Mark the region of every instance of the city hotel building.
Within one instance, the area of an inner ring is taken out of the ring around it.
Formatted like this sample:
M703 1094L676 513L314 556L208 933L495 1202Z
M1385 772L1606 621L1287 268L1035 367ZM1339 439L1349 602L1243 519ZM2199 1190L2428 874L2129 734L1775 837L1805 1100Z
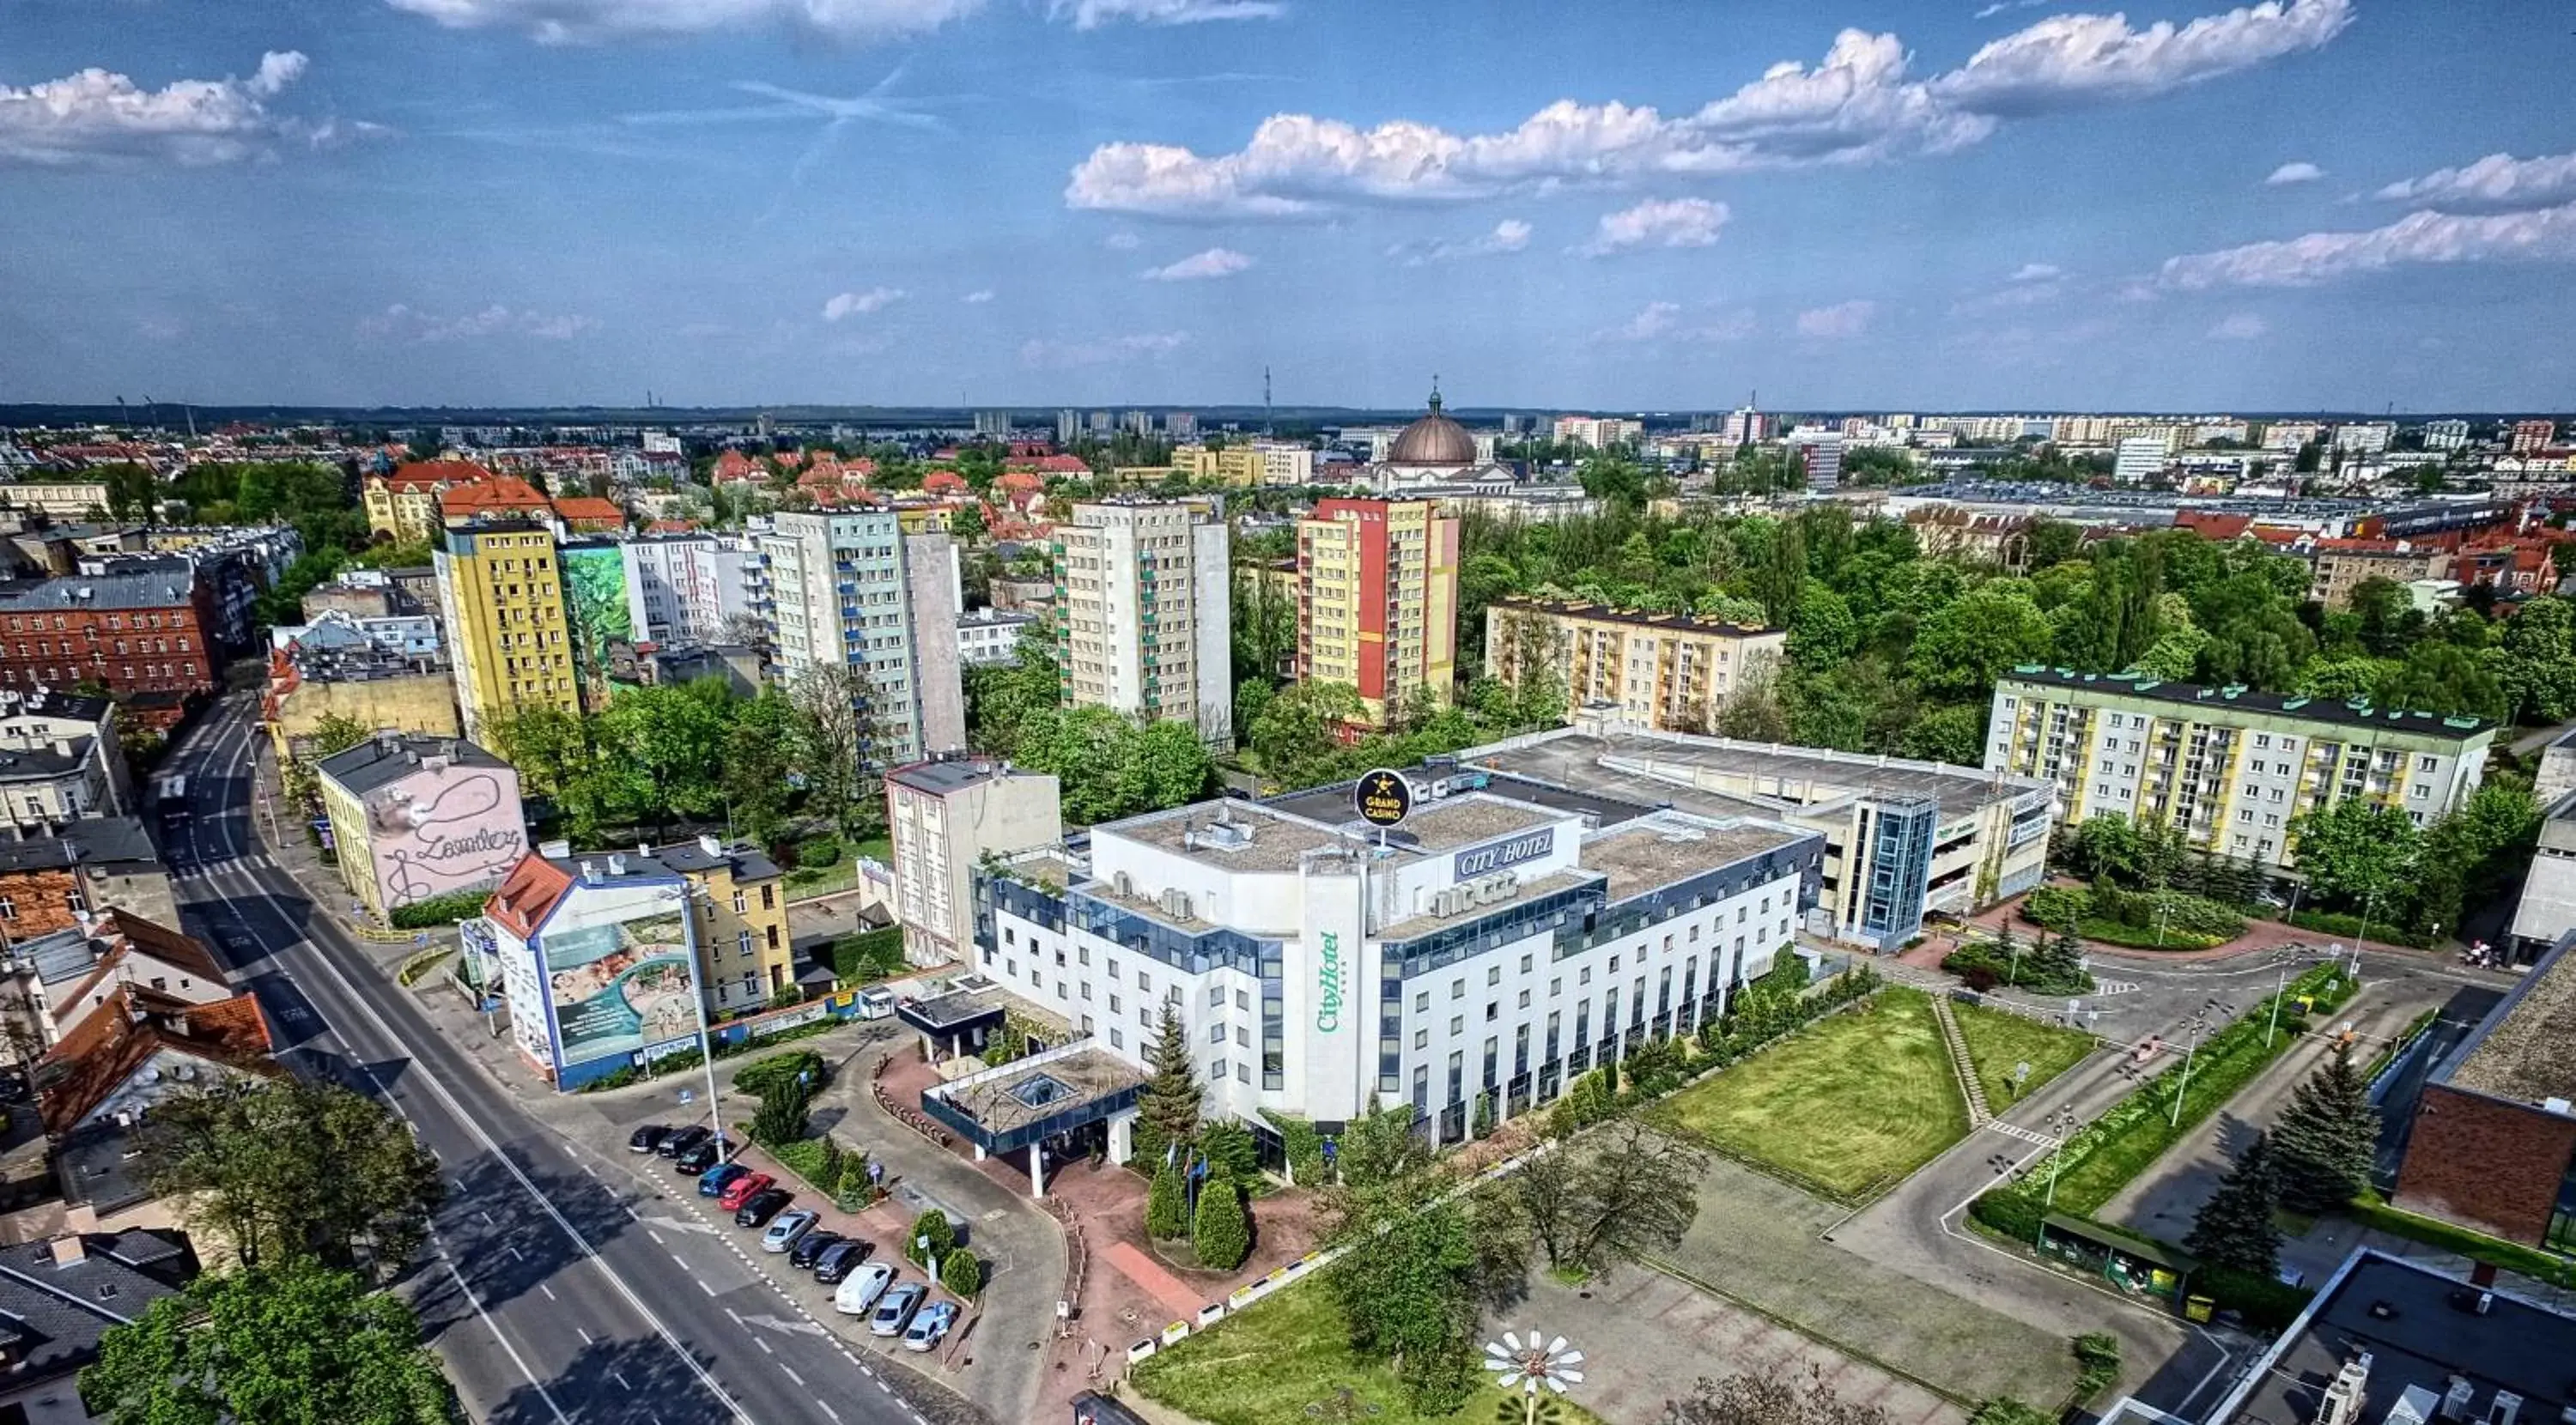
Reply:
M1385 832L1356 820L1350 783L1257 802L1223 800L1096 826L1082 855L1060 851L1013 858L978 871L977 969L998 988L1064 1022L1069 1065L1105 1055L1109 1068L1141 1076L1166 1004L1183 1021L1211 1116L1232 1116L1265 1135L1264 1110L1304 1115L1329 1131L1376 1106L1408 1104L1425 1131L1453 1141L1467 1133L1480 1098L1501 1121L1557 1097L1569 1080L1652 1038L1689 1033L1721 1013L1732 990L1772 967L1818 890L1824 838L1770 819L1706 817L1436 760L1412 773L1413 813ZM1096 1114L1071 1108L1049 1122L1057 1134L1103 1125L1110 1156L1126 1157L1133 1111L1110 1098ZM977 1087L967 1079L937 1093L934 1111L976 1136L990 1124L954 1107ZM1024 1117L1029 1100L988 1093L984 1101ZM995 1152L1024 1142L996 1135Z

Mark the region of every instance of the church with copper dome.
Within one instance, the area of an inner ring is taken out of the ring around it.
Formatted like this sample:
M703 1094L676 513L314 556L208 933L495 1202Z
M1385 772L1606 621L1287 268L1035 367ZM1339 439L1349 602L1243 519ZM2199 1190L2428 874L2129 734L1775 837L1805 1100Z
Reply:
M1407 426L1389 445L1383 458L1365 468L1365 480L1383 492L1393 493L1424 486L1485 483L1514 480L1512 470L1491 460L1490 447L1444 411L1442 398L1435 384L1424 414Z

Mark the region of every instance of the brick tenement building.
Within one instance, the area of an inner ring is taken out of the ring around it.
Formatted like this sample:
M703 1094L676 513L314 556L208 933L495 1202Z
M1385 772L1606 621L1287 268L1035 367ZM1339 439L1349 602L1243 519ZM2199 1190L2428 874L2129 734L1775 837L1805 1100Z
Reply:
M2394 1202L2406 1210L2447 1220L2516 1242L2576 1249L2576 952L2576 934L2561 941L2430 1075L2415 1111Z
M92 680L118 696L148 692L192 696L213 692L219 683L219 663L208 642L214 622L208 591L186 571L152 572L64 577L0 586L0 687L65 689Z

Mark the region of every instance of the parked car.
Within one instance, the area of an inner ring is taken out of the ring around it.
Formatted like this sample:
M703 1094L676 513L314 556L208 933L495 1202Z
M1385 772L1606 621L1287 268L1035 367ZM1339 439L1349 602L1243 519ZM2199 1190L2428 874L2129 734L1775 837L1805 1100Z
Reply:
M651 1154L658 1148L662 1141L670 1136L674 1130L667 1124L648 1124L639 1127L631 1133L628 1146L631 1152L639 1154Z
M904 1283L889 1290L879 1303L869 1322L870 1334L882 1337L901 1335L926 1294L926 1288L918 1283Z
M760 1190L746 1197L735 1212L736 1226L747 1228L760 1227L787 1207L793 1200L793 1194L785 1189L772 1187Z
M752 1172L734 1180L718 1196L718 1206L728 1212L739 1209L747 1198L774 1185L775 1179L768 1174Z
M918 1312L903 1337L903 1346L908 1351L927 1352L937 1348L958 1317L958 1307L954 1302L940 1301Z
M812 1210L799 1210L782 1213L770 1223L762 1238L761 1247L764 1252L775 1254L788 1252L798 1245L799 1239L819 1221L819 1214Z
M819 1284L837 1285L862 1264L871 1249L871 1244L861 1239L844 1239L830 1245L817 1254L814 1264L814 1275Z
M803 1233L797 1240L790 1255L790 1264L799 1269L812 1269L826 1248L846 1240L845 1235L828 1229L812 1228Z
M735 1181L749 1174L750 1170L737 1163L727 1163L710 1167L699 1177L697 1190L700 1197L717 1198Z
M656 1143L654 1151L664 1158L677 1158L693 1150L713 1137L713 1130L704 1125L689 1125L667 1134Z
M834 1307L839 1313L847 1315L865 1315L874 1307L878 1299L895 1279L895 1269L884 1263L869 1263L857 1270L840 1283L834 1297Z
M707 1169L730 1156L732 1146L727 1140L711 1135L675 1158L675 1169L684 1174L702 1173Z

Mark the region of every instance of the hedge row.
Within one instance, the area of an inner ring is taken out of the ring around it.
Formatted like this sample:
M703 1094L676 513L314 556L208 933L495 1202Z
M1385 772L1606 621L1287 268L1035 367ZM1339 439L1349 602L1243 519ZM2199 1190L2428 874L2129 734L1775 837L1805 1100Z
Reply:
M447 893L395 906L390 913L391 926L400 929L419 929L453 925L465 919L480 915L490 893L489 887Z

